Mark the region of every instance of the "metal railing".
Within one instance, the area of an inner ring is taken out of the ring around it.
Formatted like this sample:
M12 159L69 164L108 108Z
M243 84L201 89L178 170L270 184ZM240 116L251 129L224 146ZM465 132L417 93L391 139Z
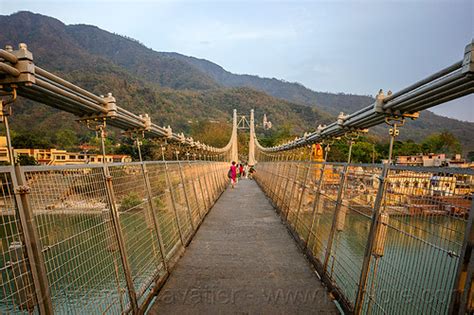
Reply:
M227 163L206 161L153 162L95 165L51 166L0 166L1 202L0 313L85 313L89 314L116 313L143 313L166 279L207 213L227 185L226 173Z
M467 312L472 311L472 289L467 283L472 275L472 262L468 267L470 251L465 249L472 245L472 217L474 182L474 171L469 169L409 167L394 166L387 164L358 164L293 161L259 162L256 180L271 200L299 244L313 263L322 279L340 303L344 310L350 313L390 313L405 314L458 312L460 308Z
M381 89L373 103L353 113L346 115L341 112L338 116L336 121L328 125L319 125L314 132L307 132L302 136L283 144L271 147L262 147L254 135L251 131L251 138L259 152L279 152L292 150L346 135L348 132L361 131L383 123L389 118L403 119L407 118L416 119L419 115L419 111L474 93L474 41L466 46L461 60L395 93L389 91L386 96Z
M105 137L106 126L111 126L121 129L128 135L138 140L145 137L177 146L182 149L211 156L216 159L229 161L238 159L237 136L237 111L233 110L233 127L231 137L225 146L218 148L196 141L191 137L187 137L182 133L174 133L170 126L162 127L152 122L148 114L137 115L117 105L117 101L110 92L105 96L97 95L35 65L32 52L28 51L27 44L21 43L15 51L12 46L7 45L4 50L0 48L0 90L2 98L0 98L0 117L7 131L7 146L11 162L13 165L13 153L9 133L8 117L12 114L11 107L18 95L75 115L79 121L86 124L88 128L93 129Z

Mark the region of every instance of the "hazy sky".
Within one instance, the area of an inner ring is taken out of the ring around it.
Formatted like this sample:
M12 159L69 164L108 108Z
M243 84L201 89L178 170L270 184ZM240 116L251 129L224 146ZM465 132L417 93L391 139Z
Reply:
M106 30L135 38L154 50L163 51L173 51L210 60L235 73L244 73L299 82L314 90L374 95L380 88L396 91L463 58L464 48L474 38L474 1L445 0L405 1L178 1L44 1L0 0L0 14L5 15L21 10L27 10L55 17L68 24L92 24ZM432 109L439 114L465 120L474 121L474 97L470 96Z

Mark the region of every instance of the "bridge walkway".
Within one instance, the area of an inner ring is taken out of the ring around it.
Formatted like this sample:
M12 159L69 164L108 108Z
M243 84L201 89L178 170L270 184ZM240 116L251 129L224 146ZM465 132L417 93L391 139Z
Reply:
M306 314L325 313L334 314L338 313L336 306L331 300L309 263L304 257L264 194L255 182L250 180L241 180L235 189L227 189L213 207L165 285L149 310L149 314L260 314Z

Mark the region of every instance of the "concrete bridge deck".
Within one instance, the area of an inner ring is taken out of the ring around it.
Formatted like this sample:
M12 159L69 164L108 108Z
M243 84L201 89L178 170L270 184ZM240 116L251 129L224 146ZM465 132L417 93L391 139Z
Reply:
M150 309L149 314L293 314L338 313L337 309L311 267L282 223L264 194L255 182L250 180L243 180L233 189L227 189L210 212L167 282Z

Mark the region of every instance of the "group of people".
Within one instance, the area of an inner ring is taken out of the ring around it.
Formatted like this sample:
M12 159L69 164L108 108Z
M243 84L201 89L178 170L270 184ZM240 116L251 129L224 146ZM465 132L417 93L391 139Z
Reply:
M239 179L244 178L248 179L252 179L254 172L255 174L255 169L253 166L249 166L247 163L241 164L243 163L237 163L234 161L232 161L230 168L228 171L228 178L229 178L231 182L231 183L233 189L237 183Z

